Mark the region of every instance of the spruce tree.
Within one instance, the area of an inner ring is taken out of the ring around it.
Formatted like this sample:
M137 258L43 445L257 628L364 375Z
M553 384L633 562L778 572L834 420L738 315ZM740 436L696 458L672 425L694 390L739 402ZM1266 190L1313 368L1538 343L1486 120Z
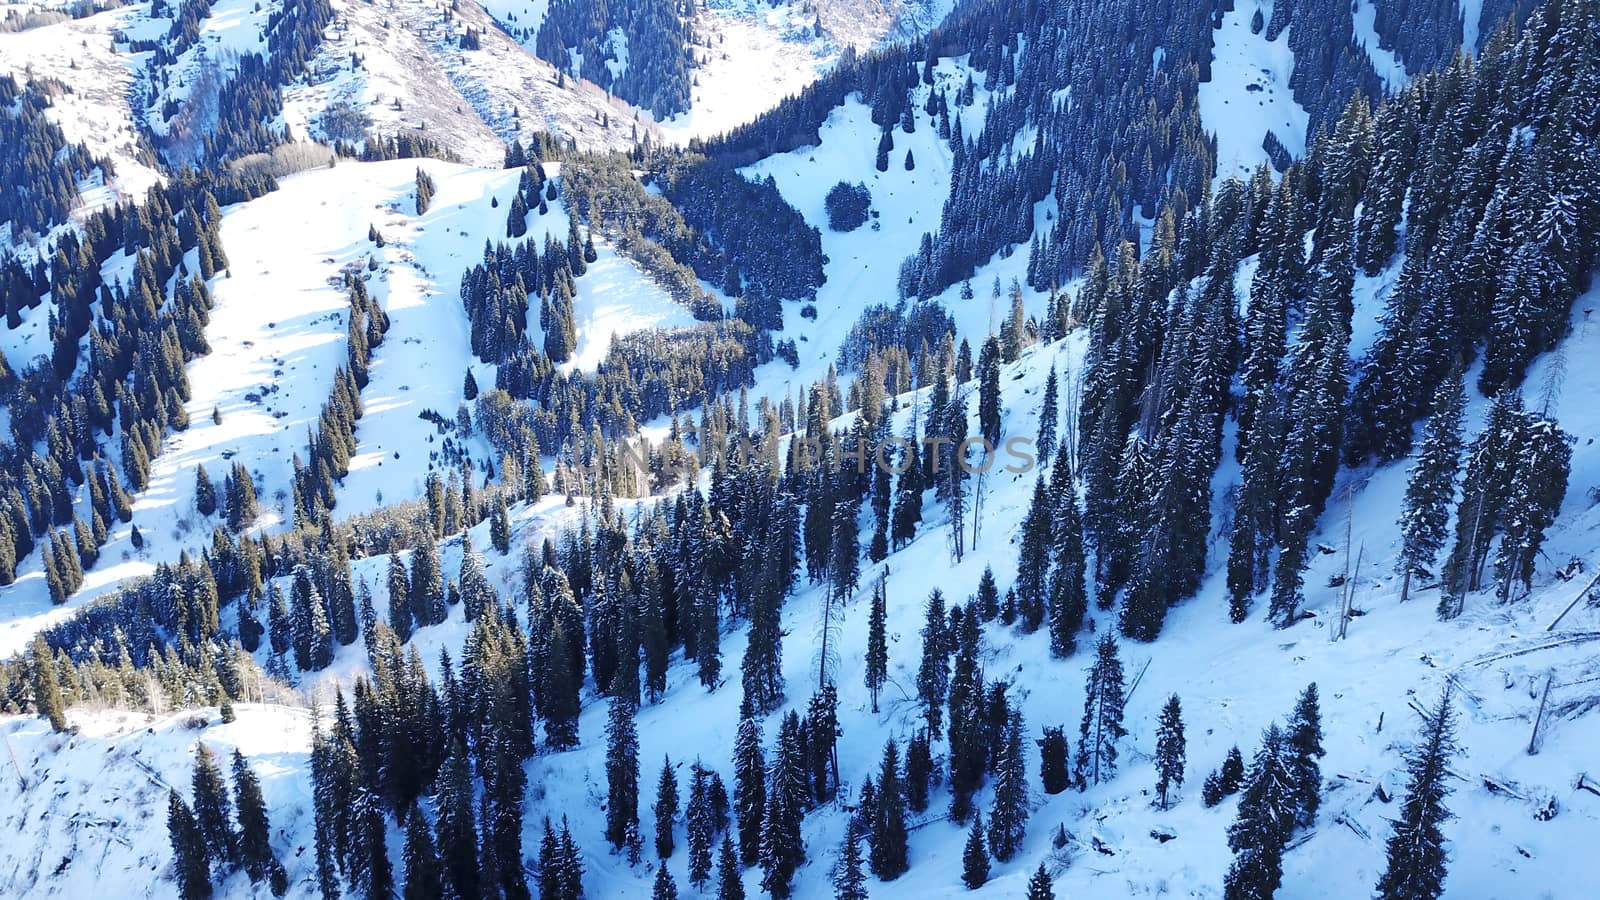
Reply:
M1294 782L1284 738L1277 725L1273 724L1264 735L1262 746L1255 758L1239 806L1236 820L1228 830L1228 844L1236 856L1224 880L1224 897L1228 900L1261 900L1272 896L1281 883L1283 852L1294 826L1295 813Z
M1317 684L1311 683L1304 689L1297 702L1286 736L1286 749L1289 755L1289 766L1294 778L1294 794L1296 805L1296 824L1304 828L1313 822L1320 802L1321 781L1318 760L1324 753L1320 720L1320 710Z
M860 847L860 839L857 822L853 819L847 823L846 831L833 878L835 900L867 900L866 879Z
M735 738L734 755L734 767L735 779L733 800L737 823L740 858L744 865L754 865L758 862L766 803L765 761L759 724L753 715L746 714L740 721Z
M711 875L713 863L713 843L716 831L716 824L709 794L710 786L710 773L697 763L692 768L691 788L685 815L687 840L689 880L697 888L704 888Z
M886 630L886 579L880 578L874 588L869 615L867 648L865 658L864 682L870 693L873 714L879 713L879 693L887 679L888 653Z
M792 875L806 857L801 827L809 792L800 743L800 726L798 714L791 712L785 719L779 733L770 775L765 816L762 827L760 854L763 871L762 887L776 900L790 896Z
M1044 792L1051 795L1062 793L1071 783L1068 741L1061 726L1043 728L1043 738L1039 741L1041 760L1041 779Z
M974 816L962 856L963 863L962 880L969 890L974 890L985 884L988 879L990 866L988 853L985 846L982 817L981 814Z
M949 649L946 633L946 616L942 591L936 588L930 594L925 609L925 623L922 630L923 646L917 681L919 696L929 731L936 734L942 730L942 710L949 681L948 660Z
M271 875L280 867L270 844L270 826L267 809L262 793L259 780L240 751L235 748L232 759L232 769L236 802L236 813L239 829L239 856L252 882L258 882Z
M402 897L406 900L433 900L443 895L440 862L427 820L420 807L414 805L407 815L406 840L404 850L404 885Z
M634 722L633 702L625 698L612 698L607 731L606 769L608 784L608 797L606 835L613 847L620 850L625 846L630 829L637 827L639 791L638 740Z
M988 832L988 846L995 859L1002 862L1009 860L1020 848L1026 831L1026 823L1030 812L1022 734L1021 714L1013 710L1008 717L996 762L997 778Z
M664 757L662 767L657 786L657 796L654 807L655 823L655 849L659 858L665 860L671 857L675 848L674 837L674 830L678 809L678 795L677 782L670 758Z
M1015 587L1018 600L1021 628L1024 633L1031 633L1037 630L1043 622L1046 608L1046 597L1052 552L1055 511L1047 486L1045 477L1042 473L1036 478L1029 508L1021 524L1019 539L1019 555Z
M1402 578L1401 603L1408 598L1412 577L1419 574L1426 577L1446 539L1450 505L1453 500L1462 444L1460 432L1464 398L1461 376L1458 370L1440 385L1434 396L1432 411L1416 461L1408 479L1400 521L1402 547L1398 565Z
M899 773L899 755L897 746L892 739L886 743L873 805L873 819L868 833L869 847L869 867L880 880L893 881L907 870L908 843L905 801Z
M932 757L931 740L926 730L921 730L910 739L907 749L905 766L904 791L908 808L915 812L925 812L929 805L930 784L934 768L934 762Z
M1026 900L1055 900L1050 876L1042 861L1028 882Z
M1454 738L1454 720L1448 683L1438 702L1426 717L1422 742L1409 754L1407 791L1387 845L1387 865L1375 888L1379 900L1436 900L1442 893L1448 855L1440 826L1453 816L1443 803L1450 790L1449 764L1458 751Z
M458 742L444 761L437 790L436 847L442 870L442 881L452 896L464 898L476 897L479 893L480 879L476 818L474 813L472 776L467 751Z
M58 681L55 660L43 635L36 635L31 645L31 655L34 704L39 714L50 722L53 732L65 732L68 726L65 714L65 707Z
M678 892L674 879L664 862L658 867L652 890L652 900L678 900Z
M226 785L215 755L201 742L196 746L192 776L195 820L214 864L222 871L226 871L239 861L238 835L234 832L232 823L233 811Z
M1101 783L1115 776L1117 754L1116 741L1126 733L1122 725L1124 694L1123 672L1115 639L1108 630L1097 644L1097 656L1087 675L1085 709L1081 724L1076 776L1080 787Z
M212 895L207 844L189 808L175 791L169 791L168 831L174 857L174 864L179 884L179 896L184 900L204 900Z
M1165 811L1169 806L1169 792L1184 781L1186 746L1180 701L1177 694L1172 694L1163 708L1158 725L1155 758L1158 777L1156 787L1161 808Z
M718 861L718 900L744 900L745 894L741 871L731 836L725 835L719 850Z
M1055 367L1052 363L1044 388L1039 419L1039 433L1037 444L1039 460L1043 466L1049 466L1056 449L1057 440L1059 404L1058 395L1058 380Z

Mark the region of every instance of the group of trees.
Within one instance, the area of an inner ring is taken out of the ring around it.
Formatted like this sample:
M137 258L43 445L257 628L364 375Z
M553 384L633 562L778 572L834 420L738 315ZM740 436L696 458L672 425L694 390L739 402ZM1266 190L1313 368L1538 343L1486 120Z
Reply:
M232 755L233 793L231 799L215 754L202 743L196 745L192 782L192 807L174 790L169 792L168 832L173 851L180 892L184 900L200 900L211 896L213 873L227 874L243 867L252 883L267 882L274 896L284 896L289 886L286 872L272 847L269 817L258 777L238 749Z
M1286 731L1274 723L1264 732L1262 744L1243 780L1236 820L1228 831L1228 845L1236 855L1224 881L1224 896L1233 899L1271 897L1281 883L1282 859L1287 843L1296 830L1312 825L1320 802L1321 777L1318 759L1324 755L1317 688L1311 683L1300 696Z
M535 53L564 72L595 83L662 120L689 109L690 101L696 4L682 0L618 0L597 6L580 0L556 0L550 8L538 30L534 43ZM581 68L574 68L573 51L582 58ZM625 43L618 47L612 33L619 32Z
M60 128L45 115L51 101L36 85L18 84L12 76L0 77L0 143L10 149L0 164L0 184L26 186L26 190L9 190L0 196L0 222L10 222L13 237L42 231L65 220L78 199L78 182L86 178L98 167L108 179L113 173L109 161L94 159L81 144L68 144Z

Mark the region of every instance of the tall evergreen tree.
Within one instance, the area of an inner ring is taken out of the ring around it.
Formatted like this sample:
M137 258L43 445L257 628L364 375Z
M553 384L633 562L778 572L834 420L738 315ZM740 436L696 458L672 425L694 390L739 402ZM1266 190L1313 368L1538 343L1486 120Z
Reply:
M1177 694L1172 694L1163 708L1158 725L1155 759L1158 777L1156 787L1161 808L1167 810L1169 803L1169 793L1174 787L1183 785L1186 747L1180 700Z
M269 819L259 780L240 751L235 749L232 759L236 813L239 829L239 844L240 858L252 882L259 882L264 878L277 876L281 867L271 847Z
M801 825L810 791L800 744L800 724L798 714L791 712L785 719L779 733L769 780L766 810L762 828L760 854L763 871L762 887L776 900L790 896L792 875L806 858Z
M905 801L901 783L899 755L896 743L891 739L886 743L872 808L873 818L868 832L869 848L869 867L880 880L893 881L908 869L908 843Z
M1274 723L1264 735L1262 745L1253 762L1240 803L1236 820L1228 830L1228 844L1236 855L1224 881L1224 897L1228 900L1261 900L1272 897L1281 883L1283 851L1294 828L1296 807L1294 782L1283 735Z
M759 858L762 830L767 802L766 787L766 767L759 724L753 715L746 714L741 719L736 733L734 751L734 767L735 779L733 800L737 823L740 858L744 865L755 865Z
M239 861L238 837L232 826L233 809L226 785L214 753L202 743L196 745L192 777L195 820L214 864L222 871L227 871Z
M922 630L923 646L917 681L919 696L929 731L935 734L942 730L942 711L949 682L948 657L949 651L946 629L945 605L942 592L936 588L931 591L925 609L925 622Z
M174 864L179 884L179 894L182 900L203 900L212 896L209 855L207 843L191 811L175 791L169 791L168 832L175 859Z
M624 697L612 698L608 723L606 765L608 796L606 835L614 848L621 849L625 844L631 829L636 829L638 822L639 778L637 733L635 728L633 703Z
M988 846L995 859L1002 862L1009 860L1019 850L1026 831L1026 823L1030 811L1022 733L1023 726L1020 713L1012 710L1005 725L996 763L997 778L988 832Z
M1296 805L1296 824L1302 827L1309 826L1314 820L1320 801L1321 781L1318 760L1324 753L1320 720L1320 707L1317 687L1314 682L1306 687L1298 699L1286 736L1286 749L1289 755L1289 765L1294 778L1294 794Z
M1408 598L1412 577L1418 574L1427 575L1446 539L1450 505L1453 500L1462 444L1460 431L1464 397L1461 375L1458 371L1439 385L1434 397L1432 411L1416 463L1409 476L1400 520L1402 547L1398 565L1402 578L1401 603Z
M413 806L407 816L406 840L404 850L404 886L402 895L405 900L431 900L443 896L443 886L441 878L440 863L427 820L419 807Z
M654 807L655 825L655 848L659 858L665 860L671 857L675 848L674 837L674 829L679 805L677 782L670 758L664 757L662 767L657 786L657 796Z
M1043 861L1030 878L1027 889L1026 900L1055 900L1050 876L1046 869Z
M1116 641L1108 631L1097 644L1096 658L1087 675L1085 709L1081 724L1076 776L1080 787L1101 783L1115 776L1117 755L1116 741L1126 733L1123 724L1124 683L1122 667Z
M1449 684L1424 721L1423 741L1409 754L1407 791L1387 845L1387 865L1375 888L1379 900L1435 900L1442 894L1448 857L1441 825L1453 816L1443 803L1449 792L1449 764L1458 751L1454 738L1454 725Z
M852 819L847 823L846 831L834 874L834 900L867 900L866 879L860 847L860 837L856 821Z
M867 648L865 657L864 682L870 693L873 714L879 713L879 693L887 679L888 671L888 652L886 632L886 578L880 577L874 587L869 615Z
M963 863L962 880L969 890L975 890L985 884L988 879L990 866L988 853L985 844L982 814L974 816L962 857Z

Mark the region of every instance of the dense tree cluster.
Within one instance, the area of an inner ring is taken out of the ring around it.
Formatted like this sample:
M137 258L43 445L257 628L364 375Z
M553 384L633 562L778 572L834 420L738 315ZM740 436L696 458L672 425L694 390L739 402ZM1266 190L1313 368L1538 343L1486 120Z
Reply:
M689 109L695 33L696 4L682 0L616 0L598 5L582 0L556 0L549 8L535 38L534 51L562 71L592 81L634 105L649 111L660 121ZM573 52L582 62L575 64Z
M78 181L88 178L98 166L108 179L112 174L109 162L93 159L82 145L68 143L61 130L44 112L52 105L37 83L21 86L9 75L0 78L0 144L8 148L0 162L0 184L26 188L0 192L0 222L10 222L13 236L42 231L65 220L78 198Z

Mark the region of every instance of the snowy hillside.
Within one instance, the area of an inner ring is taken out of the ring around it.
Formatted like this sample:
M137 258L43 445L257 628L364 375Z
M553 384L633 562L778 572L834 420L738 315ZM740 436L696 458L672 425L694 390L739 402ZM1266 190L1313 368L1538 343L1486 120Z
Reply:
M335 2L336 14L306 82L286 90L286 119L295 133L328 136L322 118L328 108L347 104L367 115L379 133L419 133L440 142L465 162L478 165L498 165L507 143L546 131L586 149L623 150L652 133L648 121L636 121L635 110L589 83L572 80L558 86L556 71L509 39L476 3L439 4L425 0L393 0L384 4ZM471 31L480 41L475 49L462 49L460 37Z
M484 900L1194 897L1200 900L1587 900L1595 882L1585 853L1600 831L1600 202L1600 0L1500 3L884 0L153 0L108 8L40 0L0 5L0 209L26 212L0 234L0 896ZM64 183L36 173L108 159L115 173ZM267 822L245 809L252 772Z
M345 363L348 301L340 280L345 272L358 273L390 317L393 329L375 356L350 473L338 490L340 517L419 495L428 471L444 468L438 448L444 433L425 413L453 420L462 398L463 376L473 366L459 293L461 274L480 260L485 241L504 240L504 217L520 170L484 170L424 160L439 187L428 214L414 216L415 161L347 162L286 179L279 191L225 211L222 233L230 252L230 271L212 282L217 303L206 331L212 351L191 365L190 427L169 440L152 473L151 485L135 502L135 520L146 546L134 550L129 527L117 528L81 591L64 607L50 605L37 556L22 568L0 614L0 655L17 651L43 626L71 614L73 608L185 552L198 552L211 544L210 524L194 512L194 467L205 466L219 478L234 461L245 464L261 488L264 529L285 524L293 454L305 452L305 439L333 385L334 368ZM577 347L571 366L592 371L616 334L690 324L688 312L601 240L598 259L576 285ZM4 350L13 361L39 351L41 307L15 332L0 332L10 342L34 335L34 349L8 342ZM569 222L559 200L544 216L533 216L530 237L566 237ZM480 439L466 453L481 462L493 456ZM368 227L376 227L386 243L381 249L367 240ZM493 374L478 366L479 378L492 385Z

